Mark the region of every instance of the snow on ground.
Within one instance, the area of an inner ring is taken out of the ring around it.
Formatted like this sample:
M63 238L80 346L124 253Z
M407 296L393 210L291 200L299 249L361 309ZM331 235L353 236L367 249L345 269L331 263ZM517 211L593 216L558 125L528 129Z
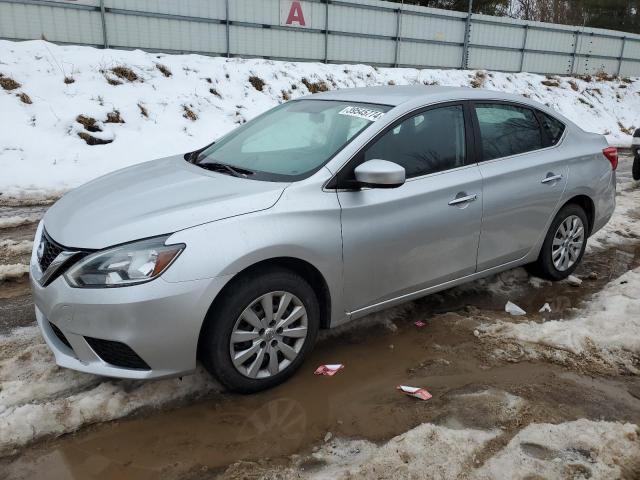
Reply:
M5 229L18 227L29 224L38 222L42 215L29 214L27 215L17 215L6 217L0 218L0 229ZM1 153L0 158L2 158Z
M478 328L483 341L498 342L496 353L498 357L510 357L516 347L518 359L533 358L542 358L560 363L579 364L584 367L597 370L603 369L640 374L638 363L640 356L640 269L634 269L611 282L591 299L575 318L538 323L534 321L517 321L506 315L504 319ZM590 249L597 249L625 244L640 238L640 189L625 189L618 196L617 208L610 222L589 240Z
M514 436L483 463L481 453L500 446L501 429L489 431L464 428L449 428L441 425L423 424L393 438L380 446L361 440L336 439L327 443L309 457L298 460L298 466L272 475L265 471L264 478L308 478L316 480L344 480L356 478L380 479L399 478L433 480L460 478L472 480L510 480L542 478L589 478L595 480L619 478L632 478L640 463L640 443L636 425L582 419L577 421L555 424L530 424ZM302 470L306 464L312 467Z
M309 478L320 480L363 478L375 478L450 479L459 478L473 463L473 455L485 444L498 436L499 431L486 431L471 429L455 429L429 424L423 424L396 437L379 447L372 443L360 440L351 441L339 439L324 446L313 455L314 460L325 463L323 470L310 474Z
M108 379L57 367L50 351L44 343L36 326L14 330L9 336L0 337L0 454L9 453L11 449L48 435L58 435L74 431L83 426L124 417L144 408L155 408L179 403L197 396L201 396L218 388L206 373L200 370L193 375L171 379L143 382Z
M640 353L640 268L628 272L609 284L590 301L585 309L575 318L568 320L558 320L539 323L535 322L517 323L502 321L483 326L479 329L481 337L486 340L498 340L520 346L522 351L518 352L520 358L541 358L562 363L576 363L596 369L603 368L612 370L640 374L637 363ZM498 356L509 354L501 349L496 352Z
M28 265L22 264L11 264L7 265L0 265L0 282L19 278L27 274L29 270Z
M531 424L518 433L504 448L491 458L470 477L480 479L505 479L562 478L589 478L595 480L600 479L631 478L640 463L640 444L636 425L610 422L598 422L582 419L557 425L549 424Z
M618 194L616 198L616 208L614 214L606 226L590 237L588 242L587 253L593 249L609 248L612 246L628 244L631 241L637 241L640 237L640 190L635 183L631 183L618 189Z
M33 246L33 242L29 240L18 241L10 240L4 240L0 242L0 250L5 250L13 254L22 254L31 252Z
M556 77L550 79L540 75L448 70L397 68L375 68L371 66L281 62L259 59L217 58L195 55L170 55L75 46L59 46L43 41L12 42L0 40L0 75L19 83L3 82L9 89L0 90L0 123L11 127L0 130L0 190L5 198L10 195L22 196L47 195L74 187L104 173L135 163L193 150L204 145L245 121L289 98L295 98L316 90L391 84L435 84L457 86L474 86L523 94L553 107L589 131L607 134L611 143L629 145L631 128L638 122L640 79L609 80ZM79 135L91 141L90 136L110 144L89 146Z

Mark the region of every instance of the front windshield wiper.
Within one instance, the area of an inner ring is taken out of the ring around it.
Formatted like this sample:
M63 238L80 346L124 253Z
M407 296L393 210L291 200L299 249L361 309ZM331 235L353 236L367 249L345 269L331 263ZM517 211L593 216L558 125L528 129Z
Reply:
M197 165L205 169L221 173L226 173L236 177L242 178L246 178L250 175L254 174L254 172L250 170L243 168L237 167L233 167L227 164L219 162L209 162L205 163L197 163Z

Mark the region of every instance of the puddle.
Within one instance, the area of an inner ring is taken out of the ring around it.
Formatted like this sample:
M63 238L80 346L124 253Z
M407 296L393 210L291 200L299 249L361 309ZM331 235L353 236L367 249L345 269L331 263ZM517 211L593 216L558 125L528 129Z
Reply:
M532 313L528 319L543 318L537 311L547 301L554 311L547 318L568 317L578 305L612 279L640 264L640 246L590 253L575 274L585 279L579 288L564 282L533 287L523 275L516 274L513 283L486 283L464 286L418 300L410 314L396 322L396 332L382 326L358 328L321 341L301 370L287 383L267 392L249 396L223 394L173 411L157 412L93 427L30 448L13 464L5 462L13 478L83 478L116 479L177 478L193 470L215 472L234 462L280 458L299 452L321 442L328 431L337 436L381 441L428 421L486 429L499 427L503 413L492 411L492 395L475 395L488 389L525 397L539 417L550 421L583 415L640 421L639 379L594 381L547 363L525 363L485 366L482 346L471 333L481 319L502 315L507 298ZM399 383L426 387L434 397L425 403L399 394L395 388ZM343 362L346 368L333 377L313 376L316 365ZM418 318L428 324L421 329L412 325ZM460 403L461 395L476 403ZM532 447L531 455L547 454Z

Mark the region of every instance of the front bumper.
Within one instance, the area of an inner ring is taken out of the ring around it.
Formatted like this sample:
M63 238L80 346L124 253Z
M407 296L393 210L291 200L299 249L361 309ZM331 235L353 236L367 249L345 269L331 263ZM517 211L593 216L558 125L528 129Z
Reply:
M205 279L181 282L167 282L161 277L145 284L116 288L87 289L70 287L62 275L44 289L36 280L41 274L37 263L32 259L30 267L30 277L37 320L45 340L53 352L58 365L93 374L122 378L146 379L180 375L195 370L198 339L203 320L214 298L226 282L224 278ZM104 353L91 346L92 339L98 339L126 345L146 364L147 368L131 368L106 362ZM59 329L58 335L51 324ZM60 332L67 343L60 339Z

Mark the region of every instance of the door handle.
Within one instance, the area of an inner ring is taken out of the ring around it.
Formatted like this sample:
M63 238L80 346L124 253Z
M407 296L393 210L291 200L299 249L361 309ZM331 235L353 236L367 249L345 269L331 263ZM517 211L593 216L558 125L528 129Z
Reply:
M453 206L474 201L477 199L478 195L477 194L474 194L465 196L461 197L458 197L452 200L448 203L448 205Z
M552 174L543 179L540 183L545 184L550 183L555 181L560 180L563 178L563 175L561 174L556 175Z

